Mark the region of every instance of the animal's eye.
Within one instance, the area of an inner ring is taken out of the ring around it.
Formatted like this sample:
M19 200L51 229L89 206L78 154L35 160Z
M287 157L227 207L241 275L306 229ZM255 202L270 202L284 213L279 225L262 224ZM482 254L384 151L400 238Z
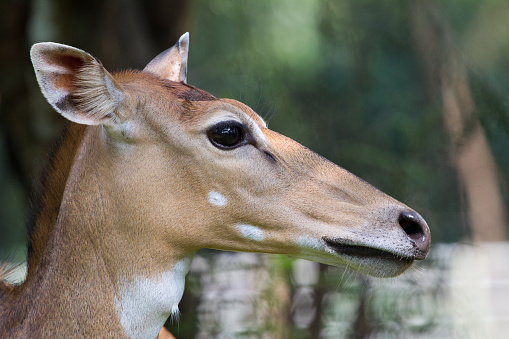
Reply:
M245 130L243 125L238 122L234 121L225 121L227 122L222 122L214 126L208 130L207 135L212 144L217 147L221 149L232 149L237 147L246 143L246 135Z

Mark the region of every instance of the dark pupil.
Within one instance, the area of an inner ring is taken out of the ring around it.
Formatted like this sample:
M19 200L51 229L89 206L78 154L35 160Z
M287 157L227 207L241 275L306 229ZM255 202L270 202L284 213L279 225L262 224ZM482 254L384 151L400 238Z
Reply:
M212 140L214 142L219 145L227 147L232 147L238 144L242 139L242 134L241 130L239 126L231 125L224 125L222 126L218 126L212 130L209 136Z

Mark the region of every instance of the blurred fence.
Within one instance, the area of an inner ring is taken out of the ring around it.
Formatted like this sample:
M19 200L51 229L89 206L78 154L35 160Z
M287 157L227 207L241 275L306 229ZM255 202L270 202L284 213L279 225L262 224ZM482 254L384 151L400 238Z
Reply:
M503 338L509 331L509 253L509 243L500 242L477 245L435 244L426 260L415 264L410 270L397 278L385 279L372 278L346 270L303 260L291 260L283 256L207 251L198 253L191 266L187 279L186 292L181 307L183 313L180 320L169 327L177 338L432 338ZM23 277L23 265L11 278L18 281Z
M509 265L505 259L509 257L509 243L486 243L479 246L451 244L434 245L428 258L401 276L393 279L378 279L364 276L345 270L302 260L295 260L290 263L283 257L242 253L219 252L205 256L199 254L193 262L188 279L191 287L187 293L193 293L198 301L196 308L196 338L271 338L287 337L296 338L350 338L354 337L381 338L502 338L509 330ZM318 317L319 330L312 328ZM285 264L290 264L289 272L284 272ZM277 313L289 311L285 317Z

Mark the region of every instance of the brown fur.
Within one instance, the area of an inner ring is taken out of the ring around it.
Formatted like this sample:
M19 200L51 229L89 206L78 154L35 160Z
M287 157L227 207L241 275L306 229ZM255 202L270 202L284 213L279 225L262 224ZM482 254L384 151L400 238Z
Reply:
M23 284L15 285L8 284L0 274L0 285L4 293L4 297L0 299L0 315L4 316L5 321L0 328L0 333L8 333L17 326L22 325L22 320L29 311L30 297L21 298L19 297L32 280L35 272L38 267L57 219L66 183L74 160L74 156L82 136L85 126L72 123L69 123L50 154L48 166L42 174L40 192L32 200L31 216L28 226L29 236L27 258L27 276ZM6 307L15 302L16 308ZM8 275L7 271L4 276Z
M31 278L39 262L57 218L65 187L77 149L86 126L69 122L49 155L48 166L43 172L40 179L41 185L38 189L39 193L32 198L31 216L28 227L29 234L27 259L28 257L27 280ZM165 88L175 97L191 101L204 101L217 100L213 95L189 85L170 81L159 78L148 73L128 70L114 75L121 80L129 79L129 83L158 83ZM183 111L183 115L189 115L191 111ZM14 286L10 285L9 290L13 290Z
M69 122L59 140L54 146L49 155L48 166L43 172L41 176L39 192L33 199L32 204L30 221L27 227L29 232L27 277L23 284L13 285L7 282L4 278L10 274L8 269L3 269L0 275L0 302L0 315L5 315L6 321L0 326L0 333L9 332L23 324L20 320L26 318L29 311L28 307L31 303L31 293L21 296L26 288L32 284L34 276L44 254L48 249L48 242L58 217L65 189L71 169L75 161L75 156L85 130L86 126ZM217 100L213 96L190 85L168 81L143 72L129 70L116 74L119 80L127 82L132 86L139 86L138 90L145 91L155 85L169 94L183 101ZM160 336L171 338L170 333L162 329ZM11 302L16 302L17 306L15 309L10 308L10 312L6 313Z
M57 218L65 187L74 159L75 154L82 136L85 126L69 122L55 146L49 157L48 168L43 172L39 192L32 200L32 208L30 221L28 227L29 232L28 255L27 280L31 279L35 270L37 267L42 255Z

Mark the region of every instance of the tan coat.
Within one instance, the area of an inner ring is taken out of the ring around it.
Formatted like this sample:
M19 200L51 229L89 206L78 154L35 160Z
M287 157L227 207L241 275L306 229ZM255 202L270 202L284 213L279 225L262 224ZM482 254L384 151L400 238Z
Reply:
M220 99L186 84L188 37L186 33L175 46L159 55L142 71L126 71L110 75L97 60L85 52L68 46L51 43L36 44L32 49L32 60L42 92L50 104L71 122L51 159L51 165L43 181L44 189L33 219L27 281L11 290L5 285L0 294L0 337L62 338L67 337L156 337L168 316L177 313L184 286L184 278L195 252L201 248L256 252L277 253L345 267L376 276L395 276L426 255L430 244L430 232L424 220L414 211L294 141L268 129L264 121L248 107L234 100Z

